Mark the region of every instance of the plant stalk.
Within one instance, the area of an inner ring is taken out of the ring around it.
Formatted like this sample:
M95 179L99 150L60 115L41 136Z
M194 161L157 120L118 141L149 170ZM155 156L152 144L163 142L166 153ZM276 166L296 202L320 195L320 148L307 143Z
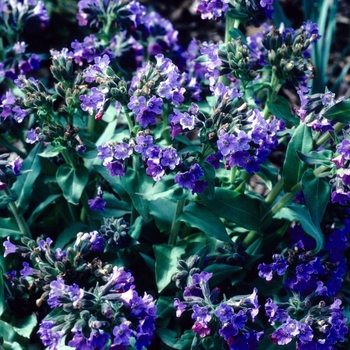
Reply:
M178 200L175 212L173 219L169 237L168 242L168 244L174 246L176 242L181 223L178 219L178 218L181 214L183 211L184 206L186 199L187 198L183 198L183 199Z
M28 227L28 226L23 217L20 213L19 215L18 209L15 203L15 202L10 201L9 204L10 209L19 227L22 234L27 237L32 238L32 236ZM11 194L8 188L7 187L3 189L3 190L6 196L10 196Z

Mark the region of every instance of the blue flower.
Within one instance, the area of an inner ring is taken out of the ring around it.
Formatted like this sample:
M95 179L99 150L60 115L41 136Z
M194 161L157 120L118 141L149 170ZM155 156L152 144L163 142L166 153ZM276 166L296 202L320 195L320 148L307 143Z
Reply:
M106 207L106 202L102 200L101 196L97 196L96 198L88 200L88 204L91 210L104 211L105 205Z
M5 251L4 256L5 257L9 254L16 252L17 248L12 242L11 244L10 237L7 237L7 241L3 242L3 246L5 247Z

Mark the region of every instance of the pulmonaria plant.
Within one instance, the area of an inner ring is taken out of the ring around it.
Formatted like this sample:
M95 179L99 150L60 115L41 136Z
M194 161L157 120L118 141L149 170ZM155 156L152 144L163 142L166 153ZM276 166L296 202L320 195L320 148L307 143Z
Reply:
M115 220L110 219L105 221L105 225L100 228L101 234L97 231L87 233L79 232L74 245L65 250L58 248L54 251L51 247L53 241L49 238L35 241L28 239L22 239L23 245L17 245L12 243L9 238L4 242L5 252L4 256L18 252L24 258L34 263L23 262L23 267L18 278L16 271L11 271L6 275L14 294L21 293L27 296L34 295L41 295L36 301L38 310L43 309L46 302L51 310L41 321L38 333L43 344L52 350L59 349L65 341L73 348L98 349L114 348L123 349L133 344L137 350L148 346L154 335L156 312L156 307L153 297L146 293L140 297L135 289L134 278L131 273L123 268L108 264L93 256L94 251L101 253L109 248L114 248L119 241L119 248L130 246L131 240L127 240L128 233L122 230L119 240L116 233L128 225L121 219ZM112 241L109 232L114 232Z
M257 348L260 339L263 335L263 332L258 332L248 327L249 317L253 323L259 312L259 305L257 299L257 289L255 288L252 294L236 296L224 300L220 302L218 298L220 291L217 287L210 291L209 282L213 274L205 271L194 273L196 271L188 264L193 265L193 262L197 262L199 257L193 256L186 261L179 260L180 273L174 276L176 281L184 280L184 276L183 271L189 270L189 274L187 277L187 286L179 285L184 288L183 294L184 302L175 297L174 304L177 318L181 316L185 311L192 311L191 317L194 321L192 329L195 334L192 344L192 347L198 346L199 343L210 337L219 339L219 343L225 348L230 349L236 349L240 348L253 349Z
M344 276L347 270L346 261L343 255L349 235L349 223L347 219L343 228L329 230L323 253L314 256L310 249L314 248L314 242L307 237L301 227L295 227L290 230L291 239L293 246L280 254L274 254L272 264L263 263L258 266L260 278L264 278L269 282L278 276L284 276L284 287L290 297L286 300L274 301L271 297L266 300L265 309L269 322L275 329L270 336L274 344L285 345L295 339L298 349L320 348L325 347L335 349L334 345L345 341L344 337L348 332L347 319L344 315L344 310L341 306L342 301L334 296L340 292Z
M349 123L350 100L336 93L338 79L328 88L322 82L327 52L336 21L331 17L337 6L326 1L304 9L310 17L298 29L288 28L282 23L284 4L266 0L197 0L187 9L182 7L166 18L156 12L158 1L146 6L134 0L81 0L74 3L31 0L4 0L0 5L0 221L4 257L1 261L0 296L0 348L30 349L34 347L114 350L154 348L243 350L284 346L297 349L342 349L348 341L348 254L350 184L348 171L350 158ZM202 43L196 38L180 38L181 34L168 18L208 18L220 23L213 37L201 29ZM41 41L26 40L39 30ZM57 23L69 24L70 28L58 28ZM224 27L226 36L218 38Z

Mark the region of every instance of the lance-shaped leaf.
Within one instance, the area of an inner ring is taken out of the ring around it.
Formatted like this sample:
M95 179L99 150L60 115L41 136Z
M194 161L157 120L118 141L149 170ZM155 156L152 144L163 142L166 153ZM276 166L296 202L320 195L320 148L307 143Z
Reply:
M323 115L326 119L337 122L346 123L346 124L350 123L350 99L345 99L347 100L341 101L342 102L336 104L327 110Z
M331 188L329 182L322 178L318 178L310 168L304 174L302 178L302 186L307 206L308 206L311 217L316 227L320 227L320 224L322 220L325 210L330 198Z
M63 164L58 169L56 174L56 178L58 185L62 188L63 194L67 201L75 205L79 203L80 198L89 178L89 172L84 166L80 165L75 169L68 164Z
M234 222L239 226L243 227L249 230L260 231L260 214L261 210L260 205L260 201L247 195L230 190L221 188L216 188L214 198L211 200L201 195L201 202L219 217L222 217Z
M285 191L290 191L301 179L301 177L307 167L305 163L300 160L298 156L297 151L299 151L305 154L312 151L313 146L312 133L310 128L305 124L300 124L296 129L289 143L287 148L286 157L283 170L284 187Z
M291 111L290 105L288 101L283 97L281 96L277 96L277 98L272 102L267 102L267 104L269 111L279 119L284 121L288 127L295 126L299 125L300 119L295 117Z
M153 248L155 255L155 263L156 281L159 294L163 291L171 281L172 277L177 270L176 268L178 261L185 252L185 246L172 246L165 244L161 245L154 245Z
M41 171L41 159L37 156L42 150L42 144L38 143L30 152L25 160L23 161L21 171L23 174L18 177L12 188L12 192L14 192L18 197L16 203L18 210L19 214L23 214L28 207L31 200L35 181L39 175Z
M331 150L314 151L305 154L297 150L297 154L300 160L302 160L305 164L312 165L317 164L324 165L330 167L333 163L329 160L333 158L334 153Z
M273 218L289 220L290 222L295 221L300 222L301 225L305 232L315 239L316 243L316 247L314 252L316 253L322 249L324 240L324 236L320 228L315 225L312 219L309 211L307 207L294 204L290 204L289 206L281 209Z
M187 226L197 228L210 236L215 238L221 241L232 243L232 240L227 233L224 225L218 216L210 210L204 206L194 202L192 202L186 206L183 212L179 217L178 220L185 222Z

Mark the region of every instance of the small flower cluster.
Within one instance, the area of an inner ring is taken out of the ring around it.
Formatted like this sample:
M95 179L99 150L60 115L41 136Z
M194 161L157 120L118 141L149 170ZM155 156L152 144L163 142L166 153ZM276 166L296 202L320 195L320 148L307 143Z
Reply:
M345 138L337 145L337 155L333 158L331 160L335 167L335 178L333 182L333 190L331 195L331 199L332 203L339 203L342 205L347 205L350 199L350 171L349 166L350 162L350 141L345 134Z
M257 291L256 287L251 295L245 295L235 296L222 302L218 302L219 289L215 288L211 291L209 287L209 281L213 274L205 271L199 272L197 266L199 258L194 256L189 258L187 261L180 260L178 267L181 271L175 275L174 279L177 283L178 287L184 288L183 296L184 300L183 302L177 297L174 301L174 306L176 310L176 316L180 317L183 312L191 310L192 312L191 318L195 321L192 327L192 329L196 335L194 342L210 336L217 336L217 333L221 338L223 347L225 343L228 349L256 349L263 332L257 332L249 328L247 324L249 315L253 323L259 311L259 306L257 298ZM187 285L183 282L187 281Z
M0 156L0 190L1 190L5 189L8 185L7 186L8 181L11 177L20 175L21 174L22 162L21 158L19 156L14 159L15 160L10 161L8 160L9 154L3 154L1 155Z
M20 74L24 75L33 70L39 69L41 58L35 54L26 54L26 48L27 46L25 42L19 40L21 34L29 20L34 19L31 23L32 26L36 22L38 28L47 26L49 18L45 5L41 0L30 0L26 1L18 0L5 0L1 2L0 13L0 31L4 42L2 48L2 56L3 62L0 62L0 83L6 78L14 81Z
M139 350L150 345L155 327L154 323L156 318L156 306L152 296L146 293L142 297L136 292L132 274L123 268L104 263L91 252L102 252L108 249L109 242L118 243L116 235L118 230L125 229L125 222L109 219L101 229L101 235L97 230L87 233L79 232L73 246L65 250L58 248L54 252L51 248L53 241L49 238L45 239L38 238L36 242L30 239L22 238L23 245L16 245L11 242L9 236L4 243L5 251L4 256L14 253L20 253L24 259L28 258L32 263L23 262L23 268L18 279L16 271L7 272L6 276L13 291L20 299L39 293L40 297L36 302L38 307L43 307L44 300L52 310L41 320L38 333L43 344L51 350L58 350L66 337L69 345L76 349L124 349L132 344ZM124 242L128 235L126 231L123 235Z
M301 103L300 108L295 110L297 114L301 119L305 123L314 130L318 132L323 132L332 131L335 129L333 127L335 123L325 118L325 115L330 108L341 102L344 98L342 97L336 100L335 98L335 94L327 90L324 94L305 95L305 90L302 89L297 91L300 98Z
M197 7L197 12L201 14L201 19L213 19L218 20L227 12L234 10L234 14L239 14L239 16L244 16L241 18L246 18L266 17L271 18L274 10L273 7L273 0L263 0L243 1L232 4L231 0L196 0L201 3Z
M293 238L294 243L293 247L280 254L275 254L273 257L274 262L270 264L261 263L258 267L260 277L265 279L270 282L275 275L283 276L287 273L285 277L284 287L303 296L307 295L322 285L324 295L333 296L340 291L346 269L346 261L342 256L347 244L350 231L350 222L346 220L343 228L334 229L329 232L326 242L324 251L315 256L310 249L314 248L314 244L303 231L300 226L296 226L290 229L290 233Z
M314 242L310 241L299 226L292 228L290 233L295 245L282 254L275 254L273 258L274 262L270 264L263 263L258 266L259 276L270 282L275 275L285 276L284 288L293 294L286 302L275 302L269 297L265 305L266 314L269 318L269 323L277 329L270 336L274 344L285 345L294 339L297 343L297 349L323 348L334 349L333 345L344 341L344 337L348 331L340 300L333 297L340 291L344 275L347 269L346 262L342 255L347 243L350 230L350 222L346 220L344 228L332 230L329 234L325 246L325 250L315 257L309 249L314 248Z
M272 118L265 120L261 112L257 109L247 109L247 104L238 106L240 95L235 89L227 89L222 83L218 83L215 88L214 93L216 97L216 101L214 115L207 119L205 123L205 127L202 131L216 152L216 154L208 156L207 161L217 169L220 167L220 160L223 159L226 169L236 166L241 167L250 173L259 171L261 165L266 159L271 150L277 146L277 133L284 129L284 123L278 119Z
M322 295L322 287L316 289L314 293L302 301L297 294L286 303L274 303L269 297L265 305L265 310L271 324L277 328L270 336L272 343L280 345L286 345L294 339L297 345L297 349L303 350L312 349L336 349L335 345L345 341L345 336L348 332L348 328L346 325L347 320L343 314L343 308L341 308L341 300L335 298L333 303L328 304L323 300L317 302Z

